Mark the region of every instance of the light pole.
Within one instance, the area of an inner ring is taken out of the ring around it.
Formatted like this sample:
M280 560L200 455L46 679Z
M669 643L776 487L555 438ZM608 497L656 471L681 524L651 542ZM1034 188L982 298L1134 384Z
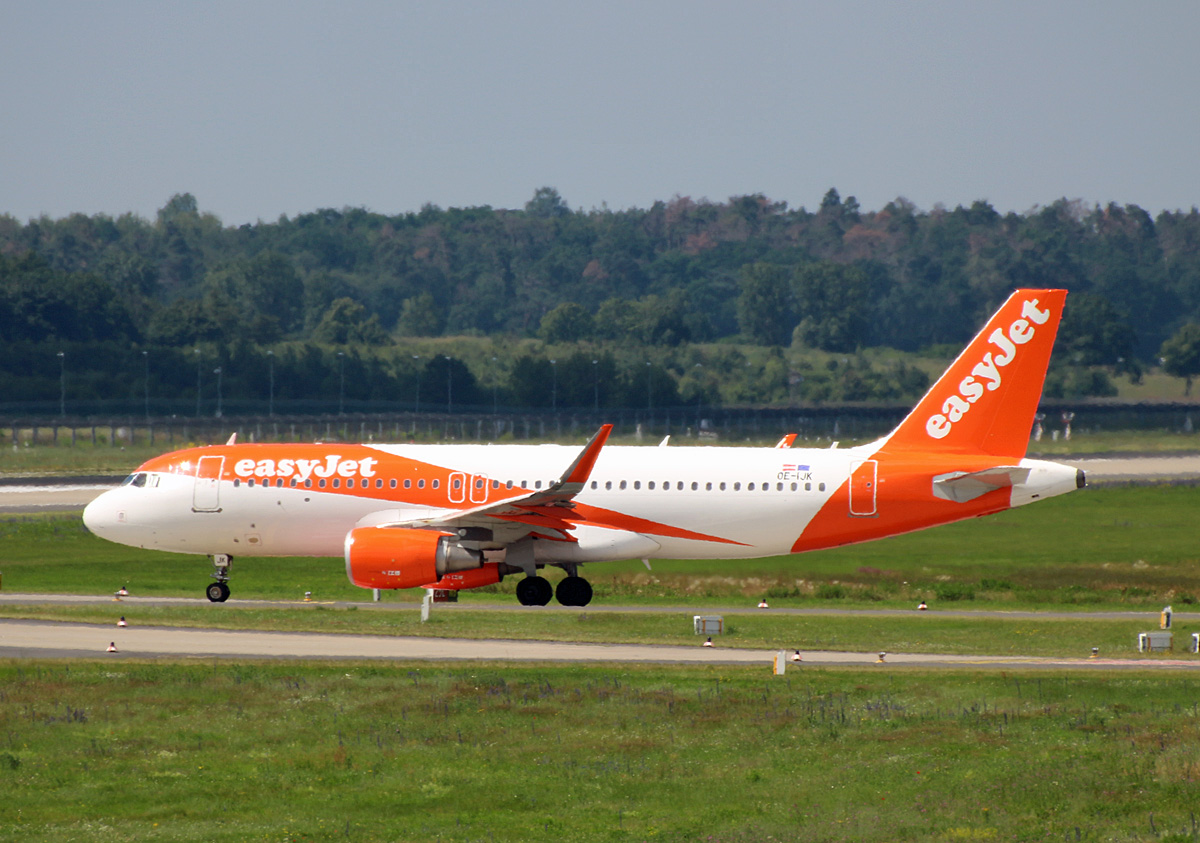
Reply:
M217 376L217 400L215 417L219 418L222 417L222 367L218 367L213 371Z
M56 354L60 361L60 416L65 417L65 353L61 351Z
M197 368L197 383L196 406L196 417L198 418L201 413L201 379L202 375L201 366L201 352L199 348L195 348L194 352Z
M274 413L274 351L269 349L267 353L269 364L269 417L273 417Z
M421 376L421 370L419 362L414 363L416 370L416 383L414 399L414 414L419 413L420 384ZM412 359L415 361L419 361L422 357L419 355L412 355Z
M143 358L144 368L144 406L145 416L148 421L150 416L149 409L149 392L148 388L149 384L148 365L148 352L144 350L141 353Z
M447 373L447 412L449 415L452 411L452 375L451 360L452 358L447 355L443 355L446 361Z
M346 353L342 352L337 352L337 415L346 415Z
M592 359L594 387L594 412L598 414L598 360Z
M551 359L550 362L552 366L552 412L556 414L557 412L557 374L556 359Z

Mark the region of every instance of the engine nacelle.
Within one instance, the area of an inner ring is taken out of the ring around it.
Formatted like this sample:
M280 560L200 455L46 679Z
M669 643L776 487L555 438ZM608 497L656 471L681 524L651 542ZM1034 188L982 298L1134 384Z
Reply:
M435 583L425 584L426 588L445 590L463 590L481 587L498 583L502 578L499 564L493 563L483 565L482 567L469 570L448 573Z
M345 558L347 575L352 583L363 588L396 589L419 587L436 581L448 573L478 569L483 563L482 552L469 551L452 542L449 533L404 528L362 527L349 531L345 541Z

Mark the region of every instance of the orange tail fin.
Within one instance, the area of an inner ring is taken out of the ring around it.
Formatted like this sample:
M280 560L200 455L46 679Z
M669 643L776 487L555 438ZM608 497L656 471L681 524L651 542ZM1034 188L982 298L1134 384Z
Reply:
M1066 295L1066 290L1021 289L1014 292L887 440L886 449L907 448L1018 457L1024 457Z

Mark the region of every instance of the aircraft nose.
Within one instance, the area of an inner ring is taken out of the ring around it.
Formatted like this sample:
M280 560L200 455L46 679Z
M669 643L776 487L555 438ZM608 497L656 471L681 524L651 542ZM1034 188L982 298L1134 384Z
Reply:
M84 509L82 519L86 528L94 534L101 537L107 537L118 522L123 520L123 513L117 512L110 492L105 492L89 503Z

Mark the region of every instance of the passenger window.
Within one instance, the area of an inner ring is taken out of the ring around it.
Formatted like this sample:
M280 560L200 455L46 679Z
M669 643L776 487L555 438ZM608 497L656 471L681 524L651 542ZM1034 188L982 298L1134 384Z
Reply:
M752 482L747 485L747 490L750 491L754 491L755 489L755 483Z
M514 486L514 482L512 480L508 480L505 485L507 489L511 490Z
M304 487L307 488L312 488L312 480L307 478L304 482Z
M698 490L698 482L693 481L691 484L691 490L695 491Z
M811 491L812 487L812 485L810 482L806 482L804 487L806 492L807 491Z
M234 479L233 484L234 488L239 488L241 483L240 479Z
M327 483L328 482L324 479L320 479L318 485L321 488L325 488Z
M607 490L611 490L612 488L612 481L606 481L605 484L605 489Z
M541 480L537 480L536 482L535 480L535 489L539 489L539 491L542 487L542 482Z
M424 489L426 485L426 481L423 479L419 479L417 485L418 489Z
M336 478L332 480L332 488L340 488L340 480ZM253 482L252 480L251 483Z
M790 490L794 492L798 490L798 485L796 482L792 482L790 488Z
M741 486L740 482L735 482L733 485L733 490L736 491L740 491Z
M783 491L783 484L784 483L781 482L777 483L777 491Z
M249 479L247 482L248 487L253 488L255 484L255 482L253 479ZM143 478L143 483L137 485L144 485L144 480Z
M625 490L627 485L627 483L625 480L621 480L619 486L620 490Z
M383 488L383 480L381 479L377 479L376 482L375 486L378 490ZM394 486L394 479L392 482Z
M440 488L440 480L435 478L432 482L432 489L436 490Z
M590 485L593 490L597 489L598 487L598 482L594 480L592 480Z
M454 490L460 489L462 484L460 479L457 478L453 480L452 486Z
M720 482L719 486L719 490L721 491L725 491L726 489L726 483L724 482Z
M647 486L648 490L653 490L656 488L655 483L654 481L649 481Z
M677 481L677 490L682 491L684 487L684 485L683 481Z
M822 483L819 483L818 490L822 492L825 491L826 485L823 481Z
M633 488L636 490L640 490L641 485L640 481L634 481Z
M711 482L707 482L705 487L706 491L712 491L713 487L712 483Z

